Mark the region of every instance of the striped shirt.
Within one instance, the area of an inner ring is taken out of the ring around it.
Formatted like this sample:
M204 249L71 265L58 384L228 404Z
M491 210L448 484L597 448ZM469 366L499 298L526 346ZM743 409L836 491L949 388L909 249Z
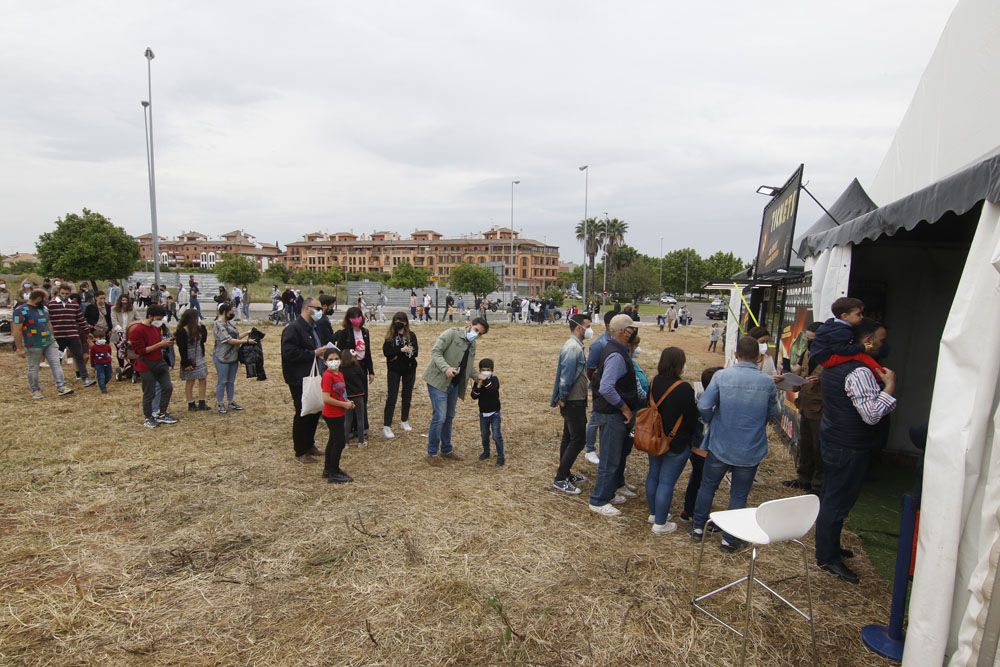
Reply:
M896 399L883 391L872 371L868 367L863 366L854 370L845 379L845 392L855 408L866 424L871 425L877 424L896 407Z
M53 332L56 339L67 338L77 338L88 333L90 329L78 304L58 299L52 299L47 304Z

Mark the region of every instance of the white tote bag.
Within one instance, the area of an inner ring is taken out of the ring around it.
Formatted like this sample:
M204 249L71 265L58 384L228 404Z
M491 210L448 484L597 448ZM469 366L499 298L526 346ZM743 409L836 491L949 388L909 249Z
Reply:
M303 378L302 385L302 396L300 416L317 413L322 411L324 402L323 398L322 381L322 376L318 372L315 361L312 365L312 371L310 375Z

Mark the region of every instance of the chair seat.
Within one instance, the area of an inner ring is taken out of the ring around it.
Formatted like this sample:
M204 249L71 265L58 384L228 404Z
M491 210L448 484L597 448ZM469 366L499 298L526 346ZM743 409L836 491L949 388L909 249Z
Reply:
M769 544L771 540L768 535L759 525L756 520L757 508L746 508L733 510L710 512L710 520L722 530L736 538L757 545Z

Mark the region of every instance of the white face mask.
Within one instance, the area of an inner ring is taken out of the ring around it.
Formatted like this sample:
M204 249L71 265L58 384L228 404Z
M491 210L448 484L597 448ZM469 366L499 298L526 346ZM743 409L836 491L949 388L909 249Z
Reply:
M481 371L480 374L481 379L486 380L487 380L492 376L492 372L490 371Z
M583 336L584 340L590 340L593 338L594 334L593 329L588 327L584 332Z
M105 345L107 341L105 340L107 339L100 338L102 339L97 339L96 342L97 345Z
M759 346L759 350L760 354L765 355L768 353L768 347L767 343L760 343Z
M632 356L634 357L638 357L640 356L642 351L640 347L636 347L634 351Z
M161 318L157 320L152 320L150 325L158 329L162 326L164 322Z
M332 371L338 371L341 363L340 359L331 359L326 362L327 368Z

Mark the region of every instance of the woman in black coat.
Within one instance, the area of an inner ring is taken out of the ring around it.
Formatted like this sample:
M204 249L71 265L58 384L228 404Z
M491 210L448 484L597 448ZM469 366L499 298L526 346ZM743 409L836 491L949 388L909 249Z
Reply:
M402 383L401 425L405 433L413 430L408 421L417 366L418 344L416 335L410 330L408 317L405 312L397 312L392 319L383 344L383 351L387 364L387 393L384 414L383 436L388 440L396 437L391 428L399 387Z
M365 425L366 435L369 428L369 423L367 406L369 398L368 385L375 377L371 351L370 333L368 329L364 327L365 318L360 308L356 306L347 309L341 329L334 334L334 344L344 353L354 349L356 361L365 369ZM352 434L347 434L349 439Z

